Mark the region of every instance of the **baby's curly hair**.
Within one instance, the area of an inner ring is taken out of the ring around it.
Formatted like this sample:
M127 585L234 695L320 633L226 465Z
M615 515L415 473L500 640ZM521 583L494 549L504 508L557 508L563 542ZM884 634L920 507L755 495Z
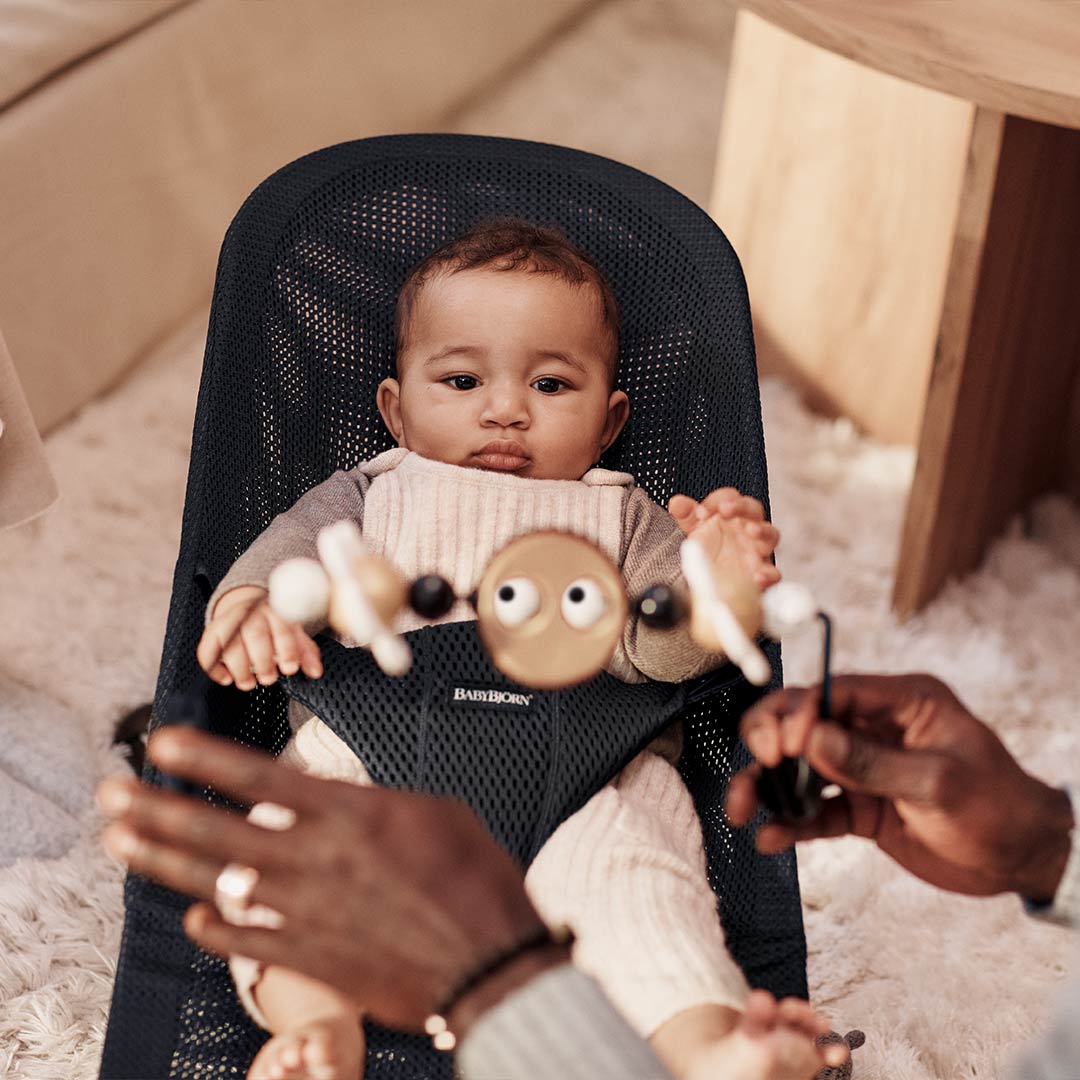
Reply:
M619 346L620 321L617 302L608 280L593 260L571 244L558 228L536 225L514 216L483 220L432 252L411 270L398 295L394 319L395 353L400 355L406 341L407 332L416 299L426 282L439 273L453 274L465 270L480 268L550 274L568 283L592 288L596 291L602 323L610 339L608 362L611 384L615 384Z

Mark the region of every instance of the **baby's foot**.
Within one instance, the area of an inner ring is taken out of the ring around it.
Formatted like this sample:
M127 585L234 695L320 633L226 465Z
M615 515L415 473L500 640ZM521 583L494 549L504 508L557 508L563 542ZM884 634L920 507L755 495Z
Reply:
M847 1060L847 1045L816 1045L815 1038L829 1030L829 1025L815 1013L807 1002L796 998L786 998L779 1002L766 991L754 991L747 1000L746 1008L728 1034L704 1047L695 1055L685 1080L812 1080L824 1066L837 1067Z
M340 1016L313 1021L279 1032L264 1045L254 1059L248 1073L248 1080L357 1080L362 1077L365 1046L362 1031L357 1016Z
M764 508L758 500L742 495L731 487L712 492L700 503L684 495L675 495L669 503L669 511L684 533L700 543L716 573L725 577L750 580L762 591L780 580L780 573L770 560L779 540L779 533L773 525L765 520Z

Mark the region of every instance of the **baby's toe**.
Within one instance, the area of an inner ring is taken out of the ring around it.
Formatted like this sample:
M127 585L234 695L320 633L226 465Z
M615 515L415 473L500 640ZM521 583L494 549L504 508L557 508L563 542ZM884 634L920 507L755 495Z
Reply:
M298 1075L295 1071L301 1064L299 1041L292 1035L279 1035L268 1041L257 1054L248 1073L248 1080L287 1080Z
M339 1022L313 1028L307 1031L304 1046L305 1075L314 1080L356 1080L361 1071L363 1050L358 1023L353 1018Z
M303 1063L302 1042L300 1038L290 1039L282 1045L278 1057L279 1063L287 1069L297 1070Z
M308 1033L304 1046L304 1063L311 1071L311 1075L318 1080L337 1080L340 1057L337 1046L329 1031L318 1030Z

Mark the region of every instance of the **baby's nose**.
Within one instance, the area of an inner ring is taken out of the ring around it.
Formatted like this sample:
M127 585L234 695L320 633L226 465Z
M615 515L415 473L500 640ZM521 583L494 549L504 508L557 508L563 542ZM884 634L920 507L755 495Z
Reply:
M482 418L485 422L506 426L527 424L529 417L527 394L515 388L494 388L486 398Z

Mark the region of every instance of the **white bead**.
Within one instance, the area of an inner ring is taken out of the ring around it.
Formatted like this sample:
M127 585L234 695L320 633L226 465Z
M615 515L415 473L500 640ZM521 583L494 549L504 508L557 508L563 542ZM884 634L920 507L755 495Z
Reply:
M279 564L271 573L268 582L270 607L282 618L290 622L302 624L324 618L329 608L330 596L330 580L318 561L307 558L295 558Z

